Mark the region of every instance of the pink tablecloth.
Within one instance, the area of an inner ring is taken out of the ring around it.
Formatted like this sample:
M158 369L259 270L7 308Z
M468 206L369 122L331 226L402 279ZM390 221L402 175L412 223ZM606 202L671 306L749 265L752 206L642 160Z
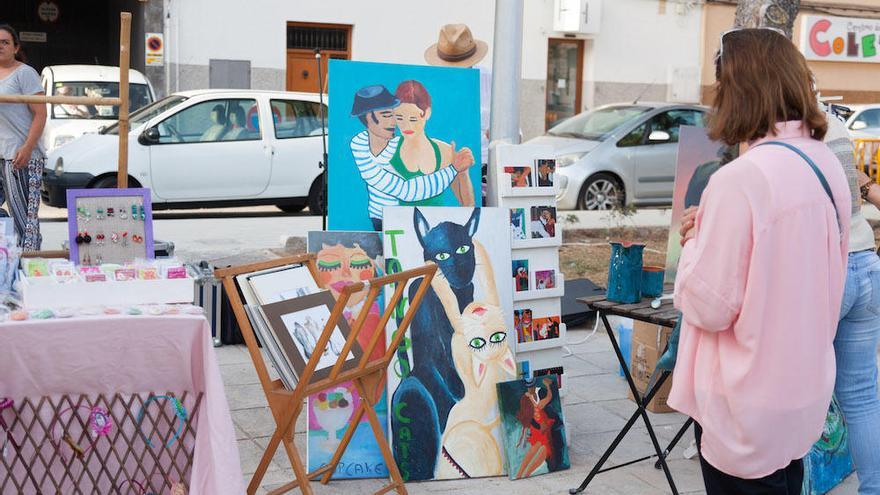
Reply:
M234 430L206 319L199 316L118 316L0 323L0 395L19 401L26 397L34 398L64 394L127 394L172 391L189 391L204 394L198 414L190 494L240 494L245 492Z

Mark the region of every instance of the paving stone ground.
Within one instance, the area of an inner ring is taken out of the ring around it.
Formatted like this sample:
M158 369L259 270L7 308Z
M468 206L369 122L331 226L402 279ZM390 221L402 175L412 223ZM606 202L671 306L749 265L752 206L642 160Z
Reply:
M578 486L634 410L634 404L627 399L627 385L618 374L618 367L609 339L600 331L585 343L571 348L573 354L564 358L565 378L564 415L570 438L569 443L572 469L514 482L501 478L412 483L406 485L410 494L454 493L460 495L491 493L510 493L520 495L566 494L569 488ZM224 346L216 349L235 426L245 483L249 482L272 432L274 424L245 346ZM598 475L585 493L607 495L649 495L671 493L661 470L654 469L653 462L646 461ZM680 494L704 494L698 461L684 459L683 454L694 436L689 431L679 446L670 455L670 466ZM609 460L613 466L654 452L647 432L640 421ZM312 484L315 494L369 494L382 486L381 480L359 480L355 481L334 481L327 485ZM276 455L263 481L261 494L278 487L295 478L282 447ZM670 441L686 419L682 414L649 414L662 445ZM855 495L857 491L856 475L852 475L830 495ZM296 426L295 441L301 452L305 453L304 414ZM568 330L569 342L577 342L587 335L587 329Z

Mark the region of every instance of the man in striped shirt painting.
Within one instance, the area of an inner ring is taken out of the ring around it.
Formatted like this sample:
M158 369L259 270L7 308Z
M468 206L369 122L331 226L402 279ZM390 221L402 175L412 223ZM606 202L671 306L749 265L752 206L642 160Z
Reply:
M373 85L362 88L355 94L352 115L358 117L367 128L353 137L350 143L350 147L361 177L367 185L368 197L368 212L375 231L382 231L383 207L399 205L401 201L412 202L427 199L441 194L452 182L458 174L465 171L475 162L471 151L466 148L454 153L452 164L428 175L415 177L407 180L402 178L390 167L389 162L395 154L401 138L395 135L395 125L392 109L399 105L399 101L383 85Z

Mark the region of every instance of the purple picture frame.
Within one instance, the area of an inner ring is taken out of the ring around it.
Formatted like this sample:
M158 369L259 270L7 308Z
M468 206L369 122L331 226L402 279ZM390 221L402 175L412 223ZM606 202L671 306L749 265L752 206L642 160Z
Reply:
M77 223L76 200L80 198L111 197L126 197L137 196L141 197L144 208L144 245L146 249L146 259L155 259L153 231L151 194L148 188L128 188L124 189L114 188L91 188L89 189L68 189L66 192L68 220L68 231L69 259L75 263L79 261L79 246L75 241L79 227Z

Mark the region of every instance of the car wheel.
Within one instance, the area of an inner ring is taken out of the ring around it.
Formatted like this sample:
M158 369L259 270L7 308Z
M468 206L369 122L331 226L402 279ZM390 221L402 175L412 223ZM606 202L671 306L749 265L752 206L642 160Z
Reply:
M324 196L323 180L323 176L319 176L313 183L310 189L308 199L308 206L309 210L312 215L323 215L326 207L326 200Z
M98 180L89 187L93 188L117 188L117 177L114 175L110 175L102 178ZM129 176L128 184L130 188L140 188L141 186L136 180Z
M578 208L584 210L610 210L621 205L625 204L625 194L623 186L617 178L610 174L604 173L599 173L588 178L581 191Z
M288 213L297 213L303 210L307 205L305 204L277 204L276 206L282 211Z

